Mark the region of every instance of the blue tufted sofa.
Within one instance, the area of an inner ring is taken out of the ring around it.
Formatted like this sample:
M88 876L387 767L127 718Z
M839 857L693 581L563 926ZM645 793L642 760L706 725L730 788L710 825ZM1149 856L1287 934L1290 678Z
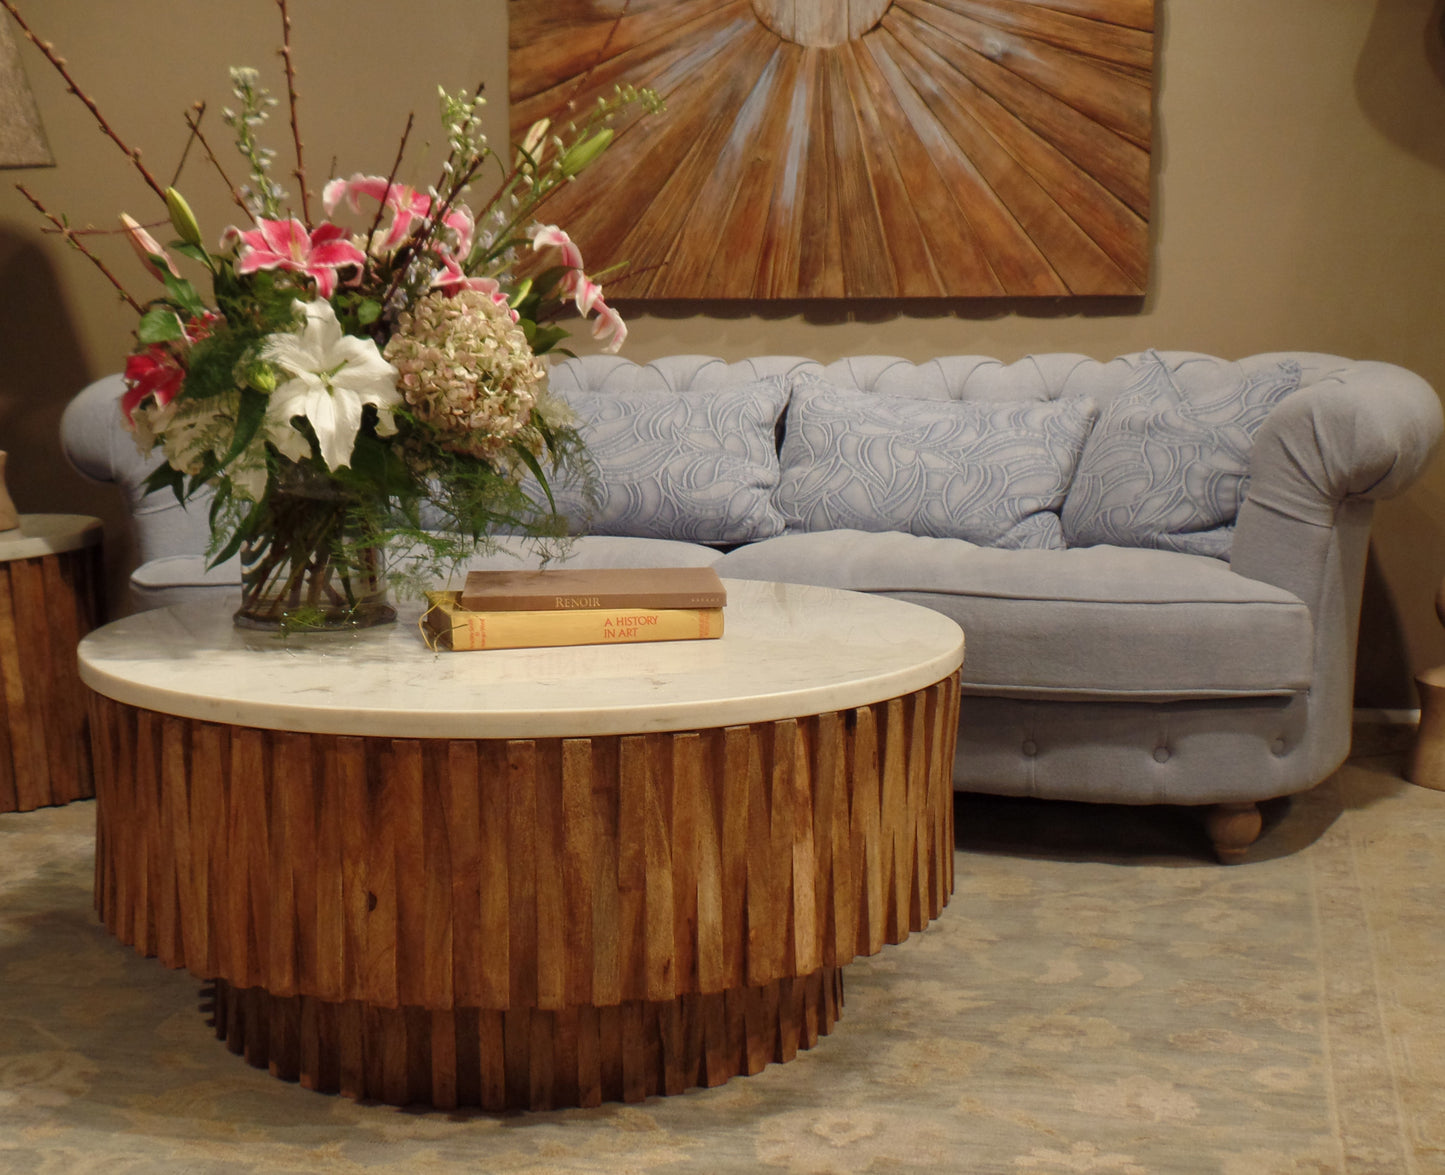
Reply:
M577 410L601 474L600 500L567 502L582 532L568 559L589 566L712 564L724 578L778 579L880 593L931 607L959 621L968 640L954 787L960 790L1102 802L1199 806L1220 859L1237 861L1261 831L1258 801L1311 788L1336 769L1349 750L1358 611L1373 501L1399 493L1420 475L1442 431L1440 400L1422 380L1397 366L1312 353L1278 353L1231 361L1190 353L1148 351L1103 362L1072 354L1041 354L1013 363L956 355L918 364L876 355L825 363L774 355L733 363L703 356L674 356L644 365L605 355L556 364L551 386ZM67 409L62 428L68 454L85 475L122 484L132 498L141 560L131 580L137 607L151 607L203 591L234 591L235 567L204 570L205 510L137 496L149 464L115 422L116 376L87 388ZM474 566L512 566L537 559L522 540L508 540Z

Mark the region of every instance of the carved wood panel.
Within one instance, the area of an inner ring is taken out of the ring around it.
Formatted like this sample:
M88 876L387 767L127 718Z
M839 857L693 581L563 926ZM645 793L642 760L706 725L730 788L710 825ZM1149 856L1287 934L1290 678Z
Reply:
M655 88L669 104L667 114L622 126L608 154L543 213L570 231L592 270L626 261L630 273L607 286L611 297L649 299L903 298L1141 294L1148 275L1154 0L548 0L509 0L511 129L517 138L539 117L563 118L624 82Z

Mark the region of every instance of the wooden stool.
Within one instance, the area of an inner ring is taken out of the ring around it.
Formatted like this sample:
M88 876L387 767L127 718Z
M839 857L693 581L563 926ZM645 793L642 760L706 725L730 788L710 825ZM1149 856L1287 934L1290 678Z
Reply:
M1438 666L1415 677L1421 704L1421 715L1415 743L1405 775L1408 780L1418 785L1438 790L1445 790L1445 666Z
M99 623L101 607L101 522L94 517L62 514L25 514L18 527L0 533L0 812L25 811L94 796L86 693L78 677L76 649L81 638Z

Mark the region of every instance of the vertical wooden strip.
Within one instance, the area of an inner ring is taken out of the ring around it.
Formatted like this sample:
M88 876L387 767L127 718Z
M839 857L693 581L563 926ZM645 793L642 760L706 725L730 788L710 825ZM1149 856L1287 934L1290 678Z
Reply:
M53 684L58 670L46 632L46 607L41 559L22 559L8 562L13 603L14 631L5 635L7 645L12 639L17 681L23 691L19 711L21 722L18 730L12 729L12 745L17 757L16 789L20 810L27 811L49 804L51 794L47 750L47 714L53 712Z
M601 1028L599 1008L589 1004L577 1007L577 1033L578 1055L577 1060L578 1090L577 1105L584 1107L599 1106L602 1100Z
M187 737L188 723L171 717L161 719L161 792L163 839L168 842L169 868L163 882L162 907L164 913L158 941L158 957L168 967L195 967L200 958L195 945L187 940L196 920L192 908L196 891L193 875L190 809L190 774L188 766Z
M97 772L96 839L93 896L94 909L105 925L114 933L113 915L115 891L115 843L110 831L110 824L117 807L117 786L114 774L120 770L116 726L119 716L117 705L93 691L89 696L90 729Z
M537 1014L531 1007L515 1006L502 1013L502 1027L506 1104L509 1109L530 1109L531 1079L530 1061L532 1018Z
M828 807L831 812L828 905L826 920L831 930L824 957L830 965L842 965L854 957L858 939L859 877L855 861L852 835L851 773L853 720L833 711L818 718L818 785L829 793Z
M699 861L701 840L700 824L705 817L703 744L698 732L673 734L670 740L672 790L672 818L669 836L672 870L673 925L671 934L675 993L699 991L698 954Z
M648 1093L648 1072L643 1021L643 1006L640 1000L627 1000L621 1007L622 1063L622 1099L630 1104L644 1101Z
M616 738L593 739L593 763L592 802L594 840L593 863L593 1003L599 1006L618 1005L622 1000L621 926L621 903L619 881L620 740Z
M315 797L315 838L313 891L314 899L314 919L311 930L313 953L309 993L333 1003L346 997L344 963L346 948L345 864L343 849L344 824L343 793L337 770L341 752L337 738L316 736L319 761L313 766Z
M711 731L697 746L700 770L696 850L697 902L696 948L697 968L697 991L705 993L720 993L727 984L724 942L726 938L722 849L725 812L727 762L723 746L723 736Z
M819 907L817 893L819 887L818 864L814 834L815 826L816 783L813 772L816 727L812 723L798 724L794 736L792 783L792 826L791 867L793 883L791 915L793 930L788 974L793 976L810 973L821 965L818 919Z
M135 853L134 885L131 892L133 907L130 912L131 942L137 951L146 956L155 956L157 949L157 919L161 904L160 820L159 813L160 772L158 726L159 716L150 711L140 711L137 716L135 745L136 757L135 790L132 797L134 807L130 816L132 849Z
M552 1059L553 1104L557 1106L574 1106L579 1104L580 1090L580 1022L579 1009L574 1005L552 1012L553 1027L551 1047Z
M531 1013L528 1052L528 1108L535 1110L549 1110L555 1107L555 1030L556 1012L544 1009L535 1009Z
M358 1000L349 1000L336 1007L336 1027L340 1056L338 1062L338 1088L340 1093L354 1099L365 1097L367 1058L363 1043L367 1024L363 1006Z
M510 889L509 912L510 967L509 988L510 994L508 1008L535 1007L537 1003L536 955L538 942L537 913L537 747L531 740L513 740L506 743L508 807L507 847Z
M618 932L621 995L623 1000L643 999L646 989L646 926L645 921L648 764L648 745L645 736L624 736L619 741L619 766L617 848Z
M427 1084L429 1088L428 1103L438 1109L450 1110L458 1106L457 1017L450 1009L428 1011L426 1018L430 1033L427 1054L430 1064Z
M644 833L645 925L644 959L645 973L643 997L650 1001L671 1000L677 991L674 944L675 934L675 906L671 834L674 783L672 773L671 735L653 735L646 740L648 769L645 781Z
M894 698L883 704L881 824L882 869L884 890L885 941L896 944L907 932L906 836L907 830L907 787L906 766L907 738L903 699Z
M856 709L850 781L851 836L853 847L853 865L858 905L857 936L853 948L856 953L871 955L881 949L884 941L884 878L881 856L879 754L876 710L873 706Z
M537 759L534 780L536 811L536 902L535 919L537 942L535 958L538 1008L554 1010L566 1005L567 954L565 896L563 885L564 836L562 782L562 748L559 740L549 739L535 743Z
M453 868L447 781L447 748L441 742L429 741L423 744L421 794L423 846L420 864L423 936L423 954L420 960L422 1005L430 1010L450 1010L454 1005ZM455 1066L454 1029L451 1062ZM437 1066L434 1059L432 1069L435 1074Z
M479 892L481 905L479 938L486 947L480 959L478 979L480 990L479 1006L488 1009L502 1009L510 1006L510 941L511 875L508 846L510 796L506 744L498 742L479 743L478 784L479 788L480 840Z
M47 803L65 803L87 793L90 781L81 781L79 756L83 727L83 707L77 705L79 689L76 649L81 636L73 587L73 574L67 574L74 562L71 552L42 558L39 562L40 593L45 611L36 619L45 642L53 652L51 677L46 686L44 721L46 735L48 787Z
M188 965L194 974L211 977L223 974L217 944L221 937L215 930L223 914L216 908L223 903L227 847L225 837L227 804L226 795L226 750L222 727L209 723L190 723L190 772L189 839L191 846L190 894L188 908L183 909Z
M907 931L922 930L928 919L928 870L931 846L929 842L928 801L930 774L930 726L928 713L932 696L931 690L921 690L910 696L908 702L910 734L907 749L907 775L908 805L907 818L908 908Z
M772 877L771 914L766 928L772 962L769 981L795 973L796 912L795 845L799 832L797 825L796 786L797 758L800 748L798 723L794 718L771 723L768 736L771 746L769 769L766 787L770 819L770 838L769 855Z
M362 1000L379 1008L396 1008L400 1002L400 979L397 955L400 945L399 912L397 908L397 839L400 834L393 820L396 789L405 787L394 779L392 756L363 741L362 751L366 772L365 819L362 847L364 867L364 954L361 960ZM381 1071L368 1062L368 1082L381 1080Z
M371 788L367 773L365 739L347 736L337 738L325 766L329 790L334 790L338 805L342 875L342 952L339 966L344 997L352 1001L364 999L368 990L369 930L372 904L369 885L369 861L368 844L372 834Z
M479 1012L478 1021L480 1105L489 1110L499 1111L507 1108L505 1053L505 1018L507 1013L499 1009L484 1008Z
M775 977L779 963L775 953L777 905L774 895L782 880L774 876L776 866L772 841L771 799L772 783L772 728L770 724L757 724L749 729L748 752L745 781L747 800L747 846L745 854L745 984L754 985L766 982Z
M426 976L427 927L426 922L427 869L424 828L426 821L421 744L417 740L392 739L381 757L384 765L383 794L383 818L389 827L394 847L394 873L390 888L396 928L395 961L396 980L395 1003L419 1007L427 1005Z
M490 947L482 932L481 895L481 822L477 743L470 740L454 740L447 744L444 799L451 858L452 965L453 1000L458 1006L475 1007L482 1003L481 959Z
M724 730L721 815L722 833L721 856L722 861L723 947L723 972L725 988L737 988L746 984L748 962L746 948L748 928L748 869L750 813L750 777L757 758L753 730L746 726L736 726Z
M260 945L268 941L267 871L270 865L266 813L266 756L264 732L250 728L236 727L231 734L230 808L229 813L230 838L225 885L227 897L227 953L231 967L227 978L235 988L261 987L265 980L265 959L260 953Z
M297 832L309 799L310 783L309 736L277 731L271 736L273 781L270 837L268 938L262 943L266 961L266 986L270 994L289 997L298 994L297 965L300 914L295 897L298 876L315 868L312 861L298 862Z
M565 913L566 950L565 1003L572 1007L593 1002L594 949L593 940L593 902L595 829L592 802L592 747L589 739L562 740L561 792L562 852L561 876Z
M16 621L10 563L0 563L0 811L21 811L19 798L21 791L19 775L30 767L23 734L24 712L24 685L16 637Z

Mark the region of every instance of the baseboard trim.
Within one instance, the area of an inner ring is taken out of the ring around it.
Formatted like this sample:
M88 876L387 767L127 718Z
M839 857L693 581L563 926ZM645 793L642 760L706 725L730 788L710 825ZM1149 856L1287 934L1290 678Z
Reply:
M1389 709L1355 708L1353 712L1353 721L1358 724L1393 725L1419 725L1420 709Z

